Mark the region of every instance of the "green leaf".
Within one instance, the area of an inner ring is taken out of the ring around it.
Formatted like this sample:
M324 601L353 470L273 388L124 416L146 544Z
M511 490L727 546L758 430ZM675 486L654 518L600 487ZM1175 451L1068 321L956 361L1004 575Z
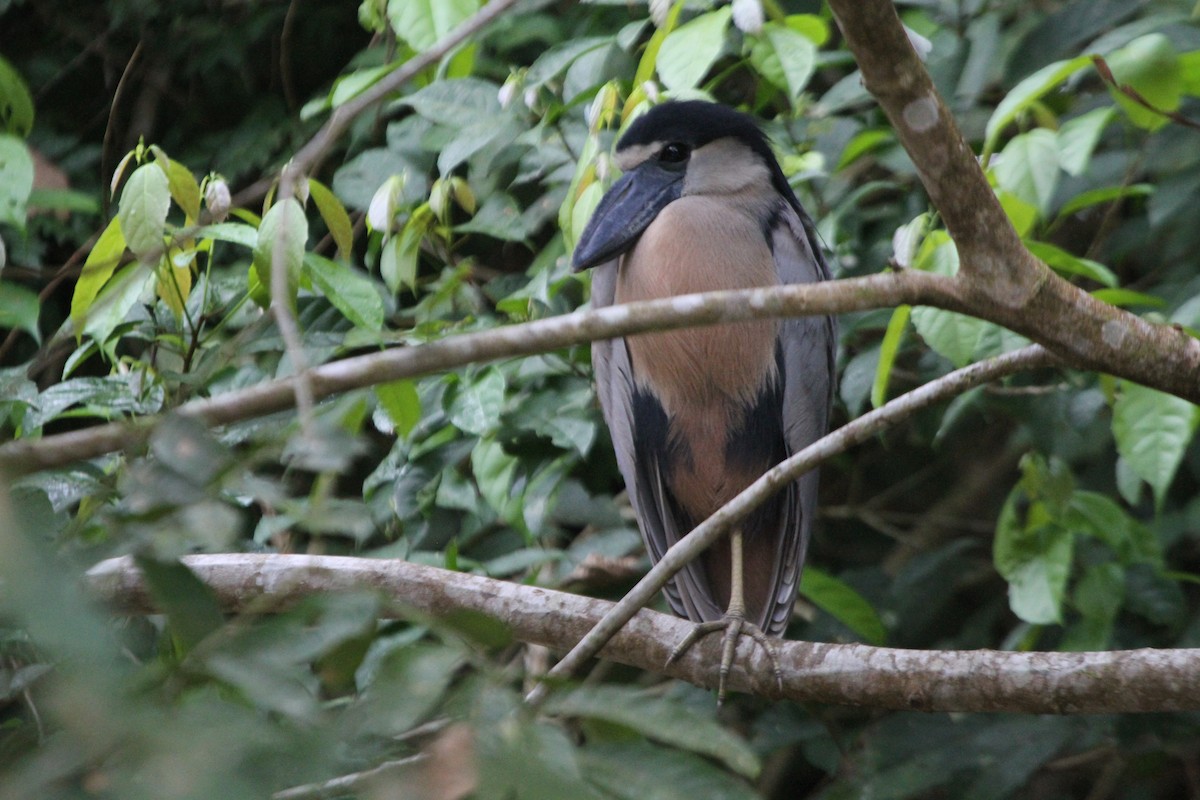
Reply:
M807 599L843 624L869 644L881 646L886 643L887 633L882 621L872 605L848 584L812 566L807 566L802 575L800 591Z
M815 69L817 49L809 38L785 24L770 22L763 26L762 35L755 37L750 54L750 58L756 69L770 82L788 94L793 106L798 102Z
M524 523L521 511L521 498L519 493L514 493L514 482L519 464L517 459L505 451L500 443L492 438L479 439L471 454L472 471L481 494L488 503L502 518L522 528Z
M310 178L308 182L310 194L338 249L339 256L344 260L349 260L353 242L353 227L346 209L330 189L315 179Z
M503 409L505 390L505 379L500 370L494 367L487 367L473 380L460 382L459 389L448 410L450 421L462 431L482 436L494 430L499 424L500 415Z
M813 14L793 14L785 17L784 22L788 27L803 35L811 41L815 46L820 47L826 44L829 39L830 33L829 24L820 16Z
M1103 650L1110 646L1113 624L1121 607L1124 595L1124 572L1118 564L1106 563L1093 565L1086 570L1078 582L1072 595L1073 605L1084 619L1067 631L1061 650Z
M994 150L1002 132L1021 113L1072 75L1091 64L1090 56L1084 55L1068 60L1055 62L1046 66L1019 82L997 106L986 126L983 155L985 160Z
M113 331L127 319L131 311L138 303L143 293L156 278L156 272L138 261L127 265L108 281L95 299L86 309L82 334L91 338L104 348Z
M429 49L459 24L467 19L479 9L479 0L390 0L387 4L387 16L394 33L418 52Z
M1162 546L1153 530L1131 517L1117 502L1102 494L1082 490L1073 492L1065 512L1064 521L1075 532L1094 537L1109 546L1125 564L1144 562L1161 566L1163 561Z
M1105 288L1091 292L1092 296L1102 301L1118 307L1144 306L1152 308L1162 308L1166 306L1166 302L1161 298L1132 290L1119 288Z
M880 347L879 357L870 396L872 407L877 408L887 402L887 390L895 360L905 330L911 315L912 307L907 305L900 305L891 316Z
M304 270L314 286L351 322L364 329L376 331L383 329L384 311L383 302L374 282L347 264L336 262L314 253L305 253L303 257Z
M415 384L412 380L402 379L374 386L374 393L400 437L407 437L419 421L421 413L421 403Z
M718 759L738 774L753 778L760 772L761 765L754 753L742 740L731 733L709 716L700 715L688 707L667 698L613 686L578 687L555 697L547 704L546 711L553 714L602 720L632 729L651 739Z
M894 132L890 129L869 128L859 132L852 137L843 150L835 169L839 171L853 163L864 155L875 150L894 144L896 142Z
M77 342L82 335L83 323L94 300L102 288L110 279L125 251L125 241L119 219L114 217L101 234L86 260L72 296L70 316L75 327Z
M1194 435L1200 418L1200 410L1196 405L1177 397L1127 381L1119 381L1119 392L1113 406L1112 428L1118 452L1136 474L1150 485L1154 493L1157 506L1161 508L1167 491L1174 478L1184 454Z
M708 72L723 50L732 12L730 7L726 6L700 15L672 32L664 41L657 57L656 66L660 78L665 86L674 93L695 88ZM811 41L805 43L811 48Z
M170 159L160 148L156 146L152 148L156 155L156 162L167 176L170 194L178 206L183 209L189 225L199 222L201 202L200 187L193 174L184 164Z
M1133 184L1125 186L1104 187L1083 192L1064 203L1058 214L1060 218L1068 216L1088 207L1111 202L1129 197L1147 197L1153 195L1156 188L1150 184Z
M142 164L130 175L123 188L119 204L118 217L126 245L140 258L163 248L163 238L171 197L168 178L157 163Z
M262 286L272 295L272 275L275 253L279 251L288 281L288 296L285 301L294 304L304 262L305 248L308 236L308 223L299 201L294 198L289 198L272 206L264 216L259 229L253 257L253 267Z
M1038 129L1016 136L1008 144L999 158L994 163L993 169L998 185L1027 203L1036 207L1043 218L1047 218L1059 179L1058 146L1053 132L1043 128Z
M1082 175L1089 164L1093 152L1104 129L1115 116L1116 112L1112 106L1098 108L1074 118L1064 123L1055 135L1059 158L1059 164L1065 172L1073 176Z
M653 77L660 52L664 41L676 29L680 15L686 4L686 0L676 0L672 6L663 25L656 30L648 43L636 70L633 83L634 87L640 87Z
M166 614L171 630L178 639L185 653L190 651L210 634L222 627L225 621L216 594L187 567L179 561L163 561L149 557L137 557L136 563L146 582L147 588L156 608Z
M207 226L202 229L201 238L237 244L252 250L258 242L258 232L256 228L244 223L224 222Z
M422 117L435 123L457 129L465 129L502 112L498 97L498 89L494 84L475 78L462 79L438 81L400 100L398 104L410 106Z
M34 103L25 82L15 68L4 58L0 56L0 127L3 133L12 134L23 139L32 131L35 116ZM4 183L0 179L0 187Z
M1033 255L1061 274L1082 276L1108 287L1115 287L1118 281L1117 276L1103 264L1087 259L1075 256L1049 243L1034 241L1025 241L1026 246Z
M380 257L380 274L390 291L395 294L403 287L414 287L416 283L417 268L421 242L436 220L428 203L424 203L413 211L400 233L385 240Z
M418 642L401 646L393 645L376 666L372 679L356 708L366 717L363 726L364 731L381 736L395 736L406 732L423 719L436 707L462 664L463 658L459 652L449 647Z
M1176 111L1180 106L1184 84L1179 58L1169 39L1161 33L1153 33L1138 38L1108 56L1107 62L1114 78L1120 86L1129 86L1156 109L1163 111ZM1142 105L1118 89L1110 87L1110 91L1129 119L1135 125L1149 131L1157 130L1169 122L1167 117Z
M25 225L27 201L33 187L34 173L33 161L28 148L24 141L10 134L0 132L0 223L7 223L23 230Z
M41 338L38 322L40 310L40 303L37 293L21 285L0 280L0 328L25 330L40 344Z
M687 752L657 746L643 742L614 742L591 743L578 752L585 774L590 783L605 791L606 795L623 800L643 800L648 797L657 800L754 800L761 796L749 786L704 759Z
M1032 624L1061 623L1063 603L1073 555L1074 534L1062 521L1073 491L1074 481L1064 464L1056 460L1047 462L1034 453L1022 459L1022 478L1009 495L998 519L993 548L993 559L998 572L1009 582L1009 606L1018 617Z

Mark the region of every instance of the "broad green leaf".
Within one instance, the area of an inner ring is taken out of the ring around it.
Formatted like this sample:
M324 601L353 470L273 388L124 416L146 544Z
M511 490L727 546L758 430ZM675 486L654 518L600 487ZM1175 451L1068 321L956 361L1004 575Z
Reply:
M1002 208L1017 234L1022 237L1029 235L1038 219L1039 213L1036 206L1025 201L1011 192L998 188L996 194Z
M887 402L887 390L895 360L905 330L911 315L912 307L907 305L900 305L892 314L880 347L879 357L870 396L872 407L877 408Z
M216 596L212 589L198 578L191 570L179 561L161 561L149 556L136 558L136 563L145 580L147 589L157 608L166 615L170 628L182 646L184 654L189 652L204 639L224 625L224 616Z
M203 230L201 234L203 238L236 244L250 249L254 248L258 240L258 231L252 226L244 223L224 222L207 226Z
M1044 128L1040 128L1017 136L1010 141L992 167L999 186L1037 208L1043 219L1048 216L1059 178L1058 148L1054 133Z
M444 37L459 24L467 19L479 9L480 0L390 0L387 4L387 16L394 33L417 51L427 50Z
M809 38L786 25L770 21L763 26L762 34L755 37L750 56L752 62L758 71L775 86L787 93L793 105L797 103L814 71L816 62L816 47Z
M138 256L143 257L150 253L163 248L163 237L171 198L168 178L157 163L140 165L130 176L123 188L119 204L118 217L126 246Z
M34 164L28 148L22 139L7 133L0 133L0 223L6 223L23 230L25 225L27 201L33 186L34 174Z
M75 327L77 342L82 335L82 324L93 302L102 288L110 279L126 249L119 218L114 217L101 234L86 260L72 296L70 317Z
M400 100L398 104L410 106L422 117L436 123L456 129L463 129L477 124L502 112L498 97L498 89L494 84L475 78L438 81Z
M915 328L929 347L950 361L957 369L971 363L982 341L985 331L986 322L967 315L936 308L922 306L912 309L911 318Z
M201 194L199 184L190 170L182 163L172 160L156 145L152 149L156 156L156 162L167 176L170 194L178 206L184 211L189 225L194 224L200 220Z
M1127 381L1120 381L1119 393L1114 403L1112 428L1118 452L1136 474L1150 485L1160 508L1177 471L1184 454L1194 435L1200 418L1200 410L1196 405L1177 397Z
M793 14L785 17L784 22L788 27L803 35L811 41L815 46L820 47L826 44L830 35L829 25L823 18L814 14Z
M33 127L35 112L33 100L25 82L15 68L4 58L0 56L0 134L11 134L21 138L27 137Z
M1120 566L1112 563L1094 564L1086 570L1078 582L1072 595L1073 605L1084 619L1068 630L1062 650L1102 650L1109 646L1114 622L1121 607L1124 595L1124 573Z
M605 791L605 796L625 800L698 800L754 800L762 796L749 786L707 760L688 752L662 747L639 741L603 741L589 744L578 751L587 781Z
M505 381L503 373L495 367L487 367L473 381L460 381L458 393L453 400L448 410L450 421L462 431L483 436L498 427L500 415L503 409L505 392Z
M869 644L880 646L885 645L887 634L883 622L871 604L848 584L818 569L809 566L804 569L799 590L809 601L829 614L851 630Z
M1069 530L1031 509L1022 520L1018 508L1018 490L1013 491L1000 514L993 549L993 556L998 571L1007 581L1010 607L1019 618L1034 624L1054 624L1062 621L1062 608L1073 552L1073 536Z
M1009 606L1018 617L1032 624L1061 623L1063 603L1073 555L1074 533L1063 521L1074 491L1074 479L1065 465L1056 459L1047 461L1035 453L1021 459L1022 478L1010 493L1000 513L993 545L993 559L998 572L1009 582Z
M339 256L344 260L349 259L353 241L353 227L345 208L333 192L322 183L311 177L308 181L310 194L338 249Z
M413 380L402 379L374 386L374 393L395 429L398 436L407 437L419 421L421 414L421 401Z
M299 201L294 198L289 198L272 206L264 216L259 229L253 257L253 267L262 286L272 295L272 273L275 255L278 251L288 279L288 297L275 299L294 303L303 264L308 234L308 223Z
M556 696L546 706L547 713L609 721L630 728L651 739L718 759L739 774L753 779L762 767L753 751L741 740L710 717L700 715L688 707L669 699L613 686L583 686Z
M402 288L415 286L420 248L421 243L434 221L434 216L431 209L426 202L413 211L400 233L385 240L380 256L380 274L389 290L394 294Z
M1094 150L1104 129L1115 116L1115 109L1110 106L1098 108L1065 122L1055 135L1059 158L1059 164L1065 172L1073 176L1082 175L1089 164Z
M1026 246L1033 255L1061 274L1076 275L1090 279L1108 287L1116 287L1118 280L1116 275L1104 265L1089 259L1077 257L1049 243L1033 241L1025 241Z
M1141 562L1161 565L1163 557L1161 544L1153 530L1129 515L1117 502L1105 495L1094 492L1078 490L1072 494L1064 515L1065 522L1073 531L1094 537L1108 545L1125 564Z
M361 69L340 77L335 82L327 98L321 98L308 103L301 112L301 119L307 119L328 107L337 108L356 97L395 70L398 64L392 63Z
M377 665L370 684L363 693L356 709L364 716L363 729L375 735L395 736L406 732L428 715L437 705L462 663L463 656L453 648L418 642L390 648Z
M703 14L676 29L664 41L658 55L656 65L660 79L669 90L676 92L696 88L723 51L727 31L731 20L731 8L726 6ZM811 42L805 40L805 44L811 47Z
M524 522L521 512L521 497L519 492L514 492L514 483L519 465L517 458L506 452L501 444L492 437L479 439L470 456L472 471L481 494L498 515L513 524L523 526Z
M359 327L376 331L382 328L384 320L383 303L375 284L367 277L348 265L328 259L315 253L306 253L303 257L304 270L314 285L346 318Z
M1168 38L1160 33L1153 33L1138 38L1108 56L1106 60L1114 78L1120 86L1129 86L1154 108L1163 111L1176 111L1180 105L1184 83L1178 55ZM1162 114L1145 107L1118 89L1109 89L1131 122L1138 127L1152 131L1167 124L1170 120Z
M894 144L896 140L893 132L889 129L870 128L861 131L853 136L844 148L836 166L836 170L840 170L850 165L864 155L877 149Z
M109 337L118 326L125 322L131 311L138 303L143 293L156 278L156 272L137 261L121 269L107 282L94 300L84 311L85 317L82 334L92 338L102 347L108 349Z
M997 106L986 126L985 143L983 152L985 160L994 150L1002 132L1021 113L1072 75L1091 64L1090 56L1084 55L1071 59L1052 63L1020 81Z
M0 328L24 330L40 343L41 337L38 322L40 310L40 302L36 293L22 285L0 280Z

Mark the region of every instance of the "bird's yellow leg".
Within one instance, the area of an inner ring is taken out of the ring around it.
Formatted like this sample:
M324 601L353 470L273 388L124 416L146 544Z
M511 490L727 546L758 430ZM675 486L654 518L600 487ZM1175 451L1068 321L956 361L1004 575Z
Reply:
M730 534L731 566L730 600L724 617L720 620L698 623L671 653L667 661L669 666L701 638L722 629L722 657L719 669L718 696L718 705L723 704L726 694L726 683L735 655L738 638L744 633L749 636L761 646L767 654L775 674L778 687L782 692L782 675L773 644L759 627L745 619L743 536L739 529Z

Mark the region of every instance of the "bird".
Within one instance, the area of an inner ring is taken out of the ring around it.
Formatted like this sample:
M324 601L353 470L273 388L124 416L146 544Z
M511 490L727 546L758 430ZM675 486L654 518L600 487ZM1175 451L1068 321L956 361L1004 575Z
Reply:
M826 435L832 399L836 330L832 316L728 323L596 341L591 348L600 406L646 549L654 563L675 543L776 464ZM593 308L692 293L813 283L831 278L814 224L793 191L754 117L716 102L664 101L636 118L618 139L613 159L624 173L602 197L575 245L573 268L592 271ZM744 519L724 538L674 576L663 591L673 612L698 624L671 653L668 664L709 633L723 632L717 703L725 701L725 685L740 635L749 635L765 649L781 685L782 679L770 637L782 637L790 619L817 505L818 478L814 470L791 483Z

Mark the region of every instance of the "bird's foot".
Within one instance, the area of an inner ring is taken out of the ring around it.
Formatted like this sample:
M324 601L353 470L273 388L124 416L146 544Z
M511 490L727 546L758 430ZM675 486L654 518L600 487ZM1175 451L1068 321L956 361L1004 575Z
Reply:
M783 680L774 645L768 636L756 625L747 621L742 614L729 612L721 620L697 623L688 634L672 651L667 660L667 665L672 664L697 642L704 637L718 631L724 631L722 639L722 657L719 669L718 692L718 705L723 704L726 696L726 682L734 659L737 643L740 636L745 635L750 637L762 647L771 663L779 691L783 691Z

